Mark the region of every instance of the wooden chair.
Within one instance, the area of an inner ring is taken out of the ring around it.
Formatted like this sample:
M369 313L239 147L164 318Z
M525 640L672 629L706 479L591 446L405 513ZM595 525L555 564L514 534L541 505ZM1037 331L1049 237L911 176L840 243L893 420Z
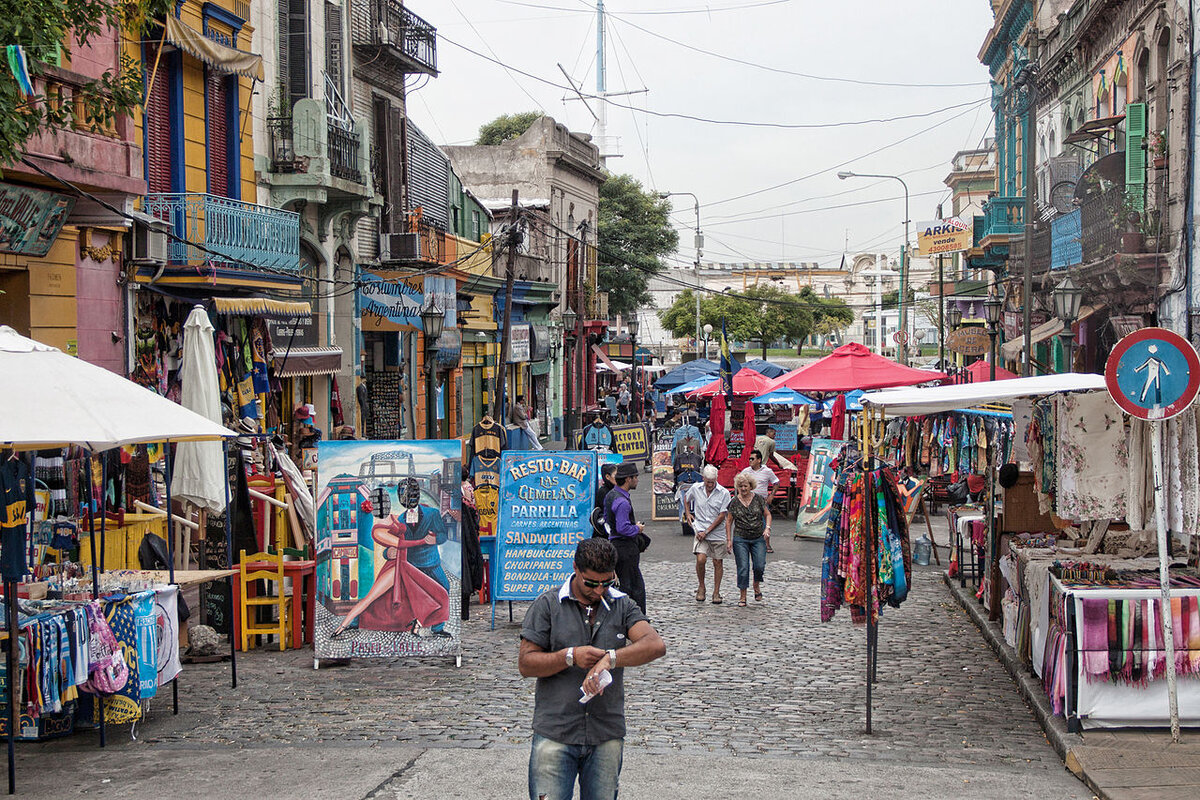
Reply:
M284 577L284 559L281 553L260 552L248 555L241 549L238 569L240 617L240 648L246 651L251 637L264 634L277 636L280 651L286 649L288 641L292 598L285 592ZM260 624L257 619L257 608L275 606L277 611L272 620ZM266 593L258 595L252 582L260 580L266 582ZM247 568L252 564L259 564L255 569Z

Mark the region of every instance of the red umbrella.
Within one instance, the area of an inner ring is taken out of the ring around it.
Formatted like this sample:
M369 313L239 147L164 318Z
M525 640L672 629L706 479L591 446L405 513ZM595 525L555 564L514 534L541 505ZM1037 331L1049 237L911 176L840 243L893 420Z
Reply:
M749 467L749 457L757 438L757 432L755 418L755 412L753 404L748 400L744 404L743 448L741 456L738 460L737 468L740 470Z
M771 383L770 379L757 372L747 368L741 368L733 377L733 395L754 397L762 394L767 386ZM691 393L690 397L707 397L719 394L721 390L721 383L719 379Z
M991 366L985 361L981 360L975 362L966 368L966 372L970 374L972 382L981 382L991 380L990 374ZM995 380L1006 380L1018 378L1016 374L997 365L995 373Z
M802 392L841 392L856 389L866 390L900 386L909 386L946 378L945 373L907 367L873 353L861 344L851 343L840 347L828 356L812 364L786 374L769 383L766 392L782 387Z
M725 396L717 393L712 402L709 419L710 439L705 455L705 462L720 467L728 457L728 451L724 435Z

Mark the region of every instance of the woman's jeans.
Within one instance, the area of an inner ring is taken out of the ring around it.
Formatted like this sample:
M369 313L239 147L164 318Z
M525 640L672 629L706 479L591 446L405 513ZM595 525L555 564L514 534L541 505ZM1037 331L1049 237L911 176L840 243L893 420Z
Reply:
M623 759L623 739L613 739L594 746L562 744L534 733L528 771L529 800L572 800L577 777L580 789L580 800L616 800L619 776Z
M749 588L750 580L751 564L753 567L753 574L755 583L762 582L765 568L766 548L766 543L763 537L752 539L745 539L734 536L733 541L733 548L736 561L737 581L737 588L744 591Z

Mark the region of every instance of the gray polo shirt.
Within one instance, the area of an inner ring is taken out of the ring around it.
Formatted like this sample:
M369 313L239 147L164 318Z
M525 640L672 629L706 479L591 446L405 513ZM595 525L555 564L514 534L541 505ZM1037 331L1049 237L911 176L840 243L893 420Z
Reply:
M577 665L566 668L564 660L563 669L551 676L537 679L533 727L535 733L562 744L592 746L625 736L623 668L612 669L613 681L601 695L584 704L579 703L581 686L588 672ZM636 623L647 619L632 599L611 587L596 608L594 622L590 625L585 607L571 596L569 578L559 589L544 592L531 606L524 619L521 637L548 651L590 645L607 650L616 648L620 665L620 649L628 644L628 631Z

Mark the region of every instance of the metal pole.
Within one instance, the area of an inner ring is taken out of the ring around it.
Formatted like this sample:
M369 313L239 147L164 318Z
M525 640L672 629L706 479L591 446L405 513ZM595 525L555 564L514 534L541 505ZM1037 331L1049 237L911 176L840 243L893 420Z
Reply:
M944 315L945 309L944 303L945 299L944 290L944 254L938 254L938 276L939 294L938 317L939 345L939 364L938 369L944 371L946 367L945 360L945 336L946 336ZM937 210L938 220L942 220L943 208L939 203Z
M1036 30L1031 30L1030 35L1026 81L1027 101L1026 107L1025 130L1023 138L1025 161L1024 167L1025 199L1023 218L1024 250L1023 269L1023 307L1024 359L1021 376L1027 377L1031 376L1032 360L1032 339L1031 320L1033 284L1032 275L1032 246L1036 183L1034 179L1036 140L1033 120L1036 108L1037 91L1034 62L1037 58L1038 46Z
M905 334L898 346L897 354L899 363L907 365L908 359L906 338L911 335L908 329L908 322L907 295L909 283L909 256L908 258L910 216L909 211L909 192L906 182L898 176L892 176L901 183L904 189L905 199L904 241L901 251L901 281L899 301L899 328Z
M15 772L15 741L19 716L16 705L17 655L19 632L17 601L17 581L5 579L4 587L8 617L7 663L6 701L8 705L8 738L7 736L9 794L16 794Z
M171 459L170 442L163 442L164 462L165 501L167 514L166 525L168 556L169 583L174 584L175 580L174 564L175 558L173 528L173 510L171 492ZM178 676L171 680L172 688L172 701L173 715L177 715L179 707L178 696Z
M1151 422L1152 465L1155 490L1155 509L1162 604L1161 616L1162 622L1162 632L1165 644L1167 688L1172 738L1175 742L1179 742L1180 728L1178 709L1175 657L1168 562L1168 549L1161 439L1162 422Z
M227 564L230 568L234 568L232 527L231 490L229 482L229 448L227 439L222 439L223 459L222 463L225 474L225 527L227 558ZM237 689L237 676L236 653L237 644L233 622L234 612L233 605L234 601L233 582L236 578L231 575L228 579L228 589L229 605L228 614L232 688ZM238 468L242 466L239 459Z
M701 299L700 264L702 252L702 238L700 222L700 206L697 197L693 194L696 223L695 228L695 247L696 253L694 267L696 282L696 295L695 299L696 313L695 323L696 327L696 345L698 350L700 342L701 318ZM707 351L703 357L707 358Z
M106 566L106 559L105 555L106 545L106 496L107 474L107 458L101 455L101 476L100 499L99 503L100 511L100 570L105 572Z

